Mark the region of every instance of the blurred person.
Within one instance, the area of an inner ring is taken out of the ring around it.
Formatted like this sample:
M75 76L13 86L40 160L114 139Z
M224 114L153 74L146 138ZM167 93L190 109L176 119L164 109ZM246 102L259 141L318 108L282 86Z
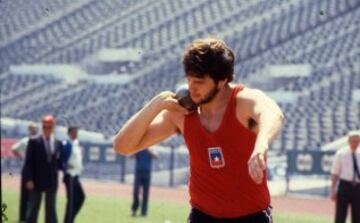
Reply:
M114 138L114 149L121 154L129 155L162 141L174 134L182 133L189 152L190 176L189 183L190 203L192 208L188 219L189 223L210 222L248 222L267 223L272 221L269 190L267 185L266 166L267 153L270 144L277 136L281 129L283 121L283 113L276 103L261 91L240 85L232 85L234 66L234 55L232 51L223 41L213 38L197 39L187 48L183 57L183 65L191 99L198 107L193 111L189 111L180 105L175 93L168 91L162 92L155 96L125 123Z
M158 155L149 149L145 149L135 154L135 173L133 191L133 201L131 209L132 211L132 216L136 216L136 213L141 203L141 213L142 217L147 215L148 205L149 192L151 180L152 160L158 158ZM140 188L142 193L142 198L141 202L139 198L140 194Z
M360 133L355 131L348 134L348 142L349 146L339 150L335 153L332 169L331 198L336 204L335 223L345 223L347 215L349 204L351 207L351 215L352 223L360 223L360 153Z
M28 127L28 136L24 137L16 143L13 145L11 149L14 155L19 159L23 161L25 160L26 148L28 144L29 139L34 138L37 136L38 132L38 127L35 123L31 123ZM29 200L29 193L25 186L24 175L24 163L22 164L21 175L21 182L20 197L19 218L19 222L25 222L26 220L26 215L27 207Z
M63 144L64 149L63 154L63 159L64 177L63 181L65 185L66 191L67 200L64 221L66 223L72 223L80 210L83 204L85 199L85 195L84 191L80 182L80 175L83 168L82 153L78 138L78 127L74 126L70 126L68 129L68 135L69 139L64 141Z
M63 149L61 141L56 139L53 133L55 126L55 119L52 115L47 115L42 118L42 135L32 139L30 139L26 150L26 155L24 171L24 179L27 190L30 191L29 198L29 202L26 223L33 223L37 222L38 214L41 203L42 195L45 194L45 223L57 223L56 208L56 196L58 185L58 171L61 166L62 152Z

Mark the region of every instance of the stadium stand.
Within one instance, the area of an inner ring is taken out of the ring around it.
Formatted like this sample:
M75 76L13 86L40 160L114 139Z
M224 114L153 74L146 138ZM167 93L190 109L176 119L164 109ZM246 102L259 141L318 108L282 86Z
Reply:
M353 99L352 94L356 89L360 89L360 0L294 0L290 1L276 0L259 0L251 1L229 0L222 1L210 0L177 0L173 1L159 0L130 1L126 0L98 1L84 0L75 2L64 0L51 1L42 0L38 3L43 7L33 10L31 1L19 7L18 1L3 0L0 6L9 17L1 22L0 57L1 102L2 116L37 121L45 113L52 113L58 117L64 117L71 122L76 120L85 130L100 132L109 137L136 111L153 96L160 91L169 89L174 90L177 84L183 80L183 73L181 65L181 55L186 45L195 38L211 35L222 37L236 53L236 81L246 83L263 72L270 65L293 64L306 64L312 67L312 73L306 77L296 77L279 86L276 90L282 90L297 93L298 99L293 103L279 103L287 116L284 130L271 149L275 151L298 150L314 150L344 135L350 129L360 129L360 102ZM79 64L85 67L91 56L103 48L140 48L143 55L142 61L127 68L129 74L140 77L123 84L100 84L84 79L75 84L70 84L46 75L17 75L9 71L10 65L43 63L48 64ZM165 141L162 145L175 148L183 144L181 137L177 136ZM40 8L47 8L55 14L50 16L43 13ZM2 129L2 134L12 136L13 133ZM111 167L104 167L104 171Z

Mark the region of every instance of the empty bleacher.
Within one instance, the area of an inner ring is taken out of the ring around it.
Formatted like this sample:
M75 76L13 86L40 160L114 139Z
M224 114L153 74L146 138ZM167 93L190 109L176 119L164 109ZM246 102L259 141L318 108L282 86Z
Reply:
M56 12L60 15L46 21L46 16L34 16L45 24L39 28L32 26L38 20L33 20L29 10L25 10L20 19L7 20L1 29L6 35L0 41L1 71L1 98L2 116L37 121L45 113L52 113L61 118L80 123L83 129L100 132L111 137L124 122L145 103L162 90L174 90L177 83L183 80L183 73L181 65L181 55L185 46L193 39L213 34L224 39L235 52L237 60L235 68L237 82L246 82L270 64L310 64L313 70L310 76L297 78L279 87L279 89L298 93L300 98L293 104L280 104L287 117L284 130L277 141L273 144L272 149L279 151L298 149L317 149L323 145L345 134L349 129L360 129L360 103L352 99L352 91L360 88L359 72L360 52L360 1L356 0L296 0L292 1L274 0L239 1L234 0L218 1L212 0L190 1L185 0L165 1L141 1L137 2L120 0L98 2L84 0L74 5L70 1L65 4L72 10ZM83 80L75 84L68 84L53 78L41 76L18 76L7 72L10 65L26 63L71 63L84 64L88 58L102 48L109 47L117 48L126 47L142 48L143 60L129 70L130 74L143 76L125 84L101 84ZM178 136L162 144L175 147L183 143L182 139ZM9 12L19 10L15 6L1 5ZM12 26L28 27L25 34ZM20 20L28 20L24 25ZM43 0L44 4L51 4Z

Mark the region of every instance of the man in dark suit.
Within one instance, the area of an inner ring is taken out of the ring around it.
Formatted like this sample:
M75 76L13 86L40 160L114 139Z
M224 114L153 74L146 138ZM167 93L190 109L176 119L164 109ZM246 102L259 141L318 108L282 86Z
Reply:
M26 188L30 191L30 201L28 209L27 220L28 223L36 223L37 221L39 209L41 204L42 194L45 193L45 223L57 223L56 208L55 209L56 195L58 184L58 170L61 166L62 152L63 150L61 141L55 139L53 133L55 125L55 119L52 115L47 115L42 118L42 124L43 134L40 136L29 140L26 152L25 168L25 172L24 176L26 184Z

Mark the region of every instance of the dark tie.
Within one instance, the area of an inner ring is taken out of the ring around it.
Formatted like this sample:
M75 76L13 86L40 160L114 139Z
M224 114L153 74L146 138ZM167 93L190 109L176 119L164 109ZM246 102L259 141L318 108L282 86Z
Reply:
M355 152L352 153L353 165L354 174L353 179L353 183L355 183L356 177L357 176L360 180L360 173L359 168L357 164Z
M45 139L45 145L47 152L47 156L49 163L51 160L51 158L52 154L50 144L49 139Z

